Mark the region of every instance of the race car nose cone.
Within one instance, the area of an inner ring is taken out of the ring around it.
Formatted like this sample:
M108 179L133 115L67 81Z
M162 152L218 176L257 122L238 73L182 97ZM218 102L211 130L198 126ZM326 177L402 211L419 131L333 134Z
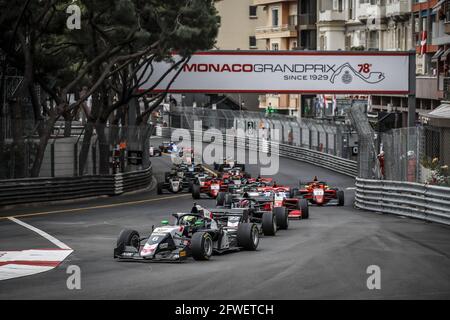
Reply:
M144 257L149 257L153 256L157 247L156 243L155 245L145 244L144 248L141 251L140 255Z

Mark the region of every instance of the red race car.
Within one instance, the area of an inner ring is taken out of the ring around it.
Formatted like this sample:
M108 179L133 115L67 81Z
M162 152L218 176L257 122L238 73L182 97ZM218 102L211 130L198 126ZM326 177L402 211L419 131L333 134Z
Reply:
M198 181L198 183L193 184L192 189L192 195L193 199L200 199L202 194L206 194L210 198L216 198L219 192L228 192L228 185L221 179L213 177L209 177Z
M308 182L308 183L304 185L300 182L300 188L297 194L311 203L321 206L326 204L332 201L337 203L338 206L344 206L344 191L340 190L337 188L330 188L325 181L318 181L316 177L312 182Z
M296 189L292 189L289 187L283 186L279 186L275 184L271 186L262 187L258 188L259 195L256 197L261 206L261 210L266 211L273 211L274 208L281 207L285 207L288 212L288 217L291 219L309 219L309 208L307 200L293 197L290 193L298 191ZM247 193L251 197L255 197L255 193Z

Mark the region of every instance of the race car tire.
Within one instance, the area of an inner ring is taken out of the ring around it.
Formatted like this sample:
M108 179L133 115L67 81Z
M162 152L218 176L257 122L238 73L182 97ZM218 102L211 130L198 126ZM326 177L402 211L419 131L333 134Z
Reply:
M340 190L338 192L337 190L338 206L344 206L345 202L345 200L344 191Z
M308 219L309 217L309 204L307 200L305 199L299 199L299 207L301 211L302 219Z
M165 172L165 176L163 177L165 177L165 181L168 182L170 176L170 172Z
M193 199L200 199L200 185L196 185L196 184L192 186L192 195Z
M299 191L299 189L297 188L292 188L290 191L290 198L292 198L296 197Z
M163 184L165 183L161 182L158 182L157 185L157 194L160 195L163 193Z
M226 193L224 192L219 192L216 198L216 206L224 206L225 198Z
M196 260L209 260L212 254L213 250L213 242L212 238L210 234L206 232L197 232L193 234L191 241L191 245L192 257Z
M258 229L256 225L252 223L242 223L238 225L237 236L237 240L238 246L243 248L243 249L251 251L255 251L257 248L259 244L259 234Z
M267 236L274 236L276 233L277 229L277 225L275 217L273 213L271 212L264 212L262 218L262 230L264 235Z
M192 180L189 181L188 190L190 192L192 192L194 183L193 182Z
M224 206L228 208L231 208L232 204L232 202L233 198L231 194L227 193L225 195L224 202Z
M117 246L118 248L123 245L128 246L132 246L139 250L140 244L140 236L138 232L134 230L129 229L125 229L120 232L120 233L117 240Z
M275 207L273 211L276 219L277 226L282 230L287 230L289 226L289 222L288 213L287 209L284 207Z

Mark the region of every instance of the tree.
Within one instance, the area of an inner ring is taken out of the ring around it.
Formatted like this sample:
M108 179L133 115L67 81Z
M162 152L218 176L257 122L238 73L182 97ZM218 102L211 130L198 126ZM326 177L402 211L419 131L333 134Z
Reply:
M164 99L164 94L148 97L148 92L138 92L143 80L138 71L143 68L151 68L154 62L171 59L171 52L176 51L184 58L172 68L177 68L187 61L193 52L212 48L218 31L219 19L212 0L91 0L77 1L47 0L37 1L0 0L0 49L6 57L5 62L17 68L24 76L22 96L27 96L31 102L39 142L35 159L31 169L31 176L38 176L46 148L56 122L62 118L69 123L88 98L92 96L92 110L87 114L88 120L84 133L83 144L80 153L80 174L83 174L92 135L95 129L101 146L100 173L109 173L109 145L104 131L107 121L116 110L116 115L124 115L129 103L139 98L144 99L145 111L137 115L136 124L146 125L150 113ZM79 30L68 30L66 23L68 16L65 9L74 4L78 5L81 13ZM48 105L39 100L35 90L37 84L52 102ZM81 93L75 102L69 102L68 93ZM15 142L19 144L24 132L17 132ZM17 115L23 106L18 105Z

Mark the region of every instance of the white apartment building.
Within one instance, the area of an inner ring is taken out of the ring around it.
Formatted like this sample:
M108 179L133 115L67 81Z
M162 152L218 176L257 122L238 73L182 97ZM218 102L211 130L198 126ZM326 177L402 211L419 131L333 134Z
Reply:
M381 50L385 51L396 50L409 50L413 48L411 11L412 5L412 0L318 0L318 16L317 31L318 37L317 41L319 50Z

